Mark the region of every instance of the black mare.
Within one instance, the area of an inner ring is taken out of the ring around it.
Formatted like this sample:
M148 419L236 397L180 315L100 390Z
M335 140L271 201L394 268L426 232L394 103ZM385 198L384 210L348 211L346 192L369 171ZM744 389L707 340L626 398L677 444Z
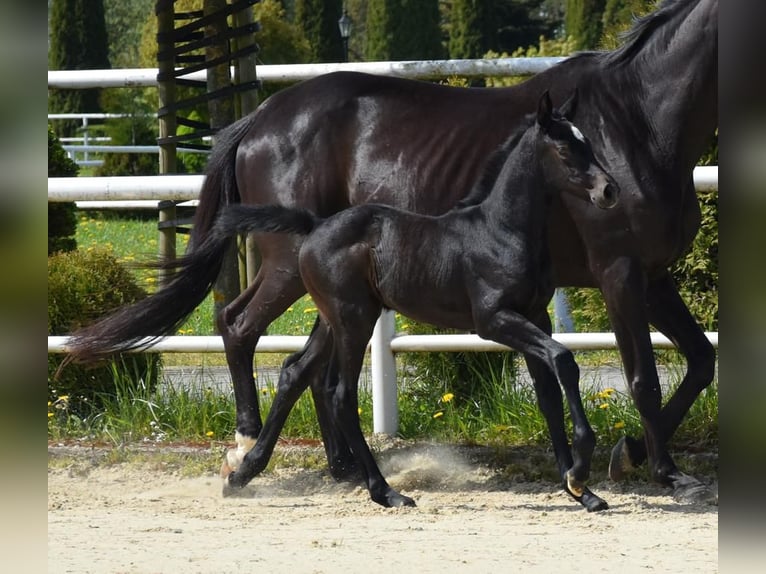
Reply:
M332 416L358 462L372 499L383 506L415 505L413 500L391 489L378 468L359 425L357 387L366 347L382 308L393 309L419 321L450 328L476 331L480 336L517 349L539 361L565 393L573 423L572 449L569 448L562 404L549 389L538 388L539 406L547 421L564 489L590 511L608 508L605 502L585 487L596 439L584 412L579 391L579 371L571 352L544 332L548 322L542 320L554 290L547 240L547 212L553 194L568 193L586 204L584 209L609 208L617 203L618 187L596 160L584 135L568 120L576 108L576 92L557 113L546 91L541 97L537 114L498 150L476 193L481 202L457 208L439 216L427 216L376 203L355 206L322 220L307 210L278 206L233 205L224 209L208 241L219 245L238 233L261 232L291 233L306 236L298 255L301 278L320 313L320 327L332 336L332 355L318 358L319 363L338 370L326 379L328 403ZM288 409L271 409L259 439L236 472L228 474L225 491L243 486L267 465Z
M571 198L554 199L549 220L549 238L556 286L595 286L601 289L620 349L627 382L643 423L644 437L623 437L614 449L609 474L615 480L647 460L654 480L673 487L676 496L703 498L710 494L701 483L679 471L666 446L697 396L713 380L716 352L684 304L667 269L687 249L699 227L700 214L691 173L717 128L717 94L718 0L665 0L654 13L636 22L620 49L579 54L515 86L501 89L463 89L422 82L352 73L327 74L286 89L269 98L253 113L221 132L208 164L192 236L192 246L203 243L220 208L229 203L299 205L325 217L354 205L376 201L427 214L443 213L468 194L492 153L536 105L540 93L549 88L554 101L561 101L577 84L581 98L576 123L590 135L595 155L624 192L619 207L608 211L588 209ZM256 441L262 426L253 371L254 348L267 326L305 292L298 270L297 253L302 239L272 234L254 235L263 262L253 283L222 313L219 320L237 403L236 451L228 457L235 467ZM197 264L181 269L170 285L144 301L75 334L70 347L72 359L86 361L142 345L145 336L171 335L208 293L219 270L223 253L200 254ZM279 388L299 392L311 385L332 474L342 476L353 457L328 415L321 396L324 368L302 369L301 353L287 360ZM664 406L649 334L650 323L670 338L687 360L687 371L678 388ZM527 356L526 361L538 387L551 388L547 371L537 358Z

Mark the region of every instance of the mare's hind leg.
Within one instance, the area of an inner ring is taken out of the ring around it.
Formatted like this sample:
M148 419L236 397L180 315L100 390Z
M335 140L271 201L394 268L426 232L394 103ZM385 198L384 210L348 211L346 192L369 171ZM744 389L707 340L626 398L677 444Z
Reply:
M306 345L302 351L291 356L285 361L273 402L255 446L246 453L237 470L227 475L223 490L224 496L236 494L236 489L243 487L266 468L286 419L295 403L308 386L310 379L300 376L312 362L322 364L322 374L329 359L333 348L328 343L329 334L327 324L317 321Z
M682 300L670 276L666 273L661 277L650 282L647 291L648 312L650 321L676 345L687 360L687 371L681 383L662 409L660 430L662 440L667 443L673 435L699 394L713 381L715 366L715 350L708 340ZM636 439L626 435L614 448L609 470L611 479L619 480L628 472L645 461L647 457L646 445L643 437ZM716 498L711 489L699 481L679 471L669 477L677 500L716 502Z
M224 476L238 467L246 453L253 447L262 427L257 391L253 374L255 348L259 339L269 325L305 292L297 267L293 241L283 240L277 245L259 245L263 258L262 264L254 281L232 302L223 310L218 319L218 327L222 337L233 386L236 406L236 449L228 452L221 471Z
M589 474L592 455L595 445L595 435L587 420L579 394L579 370L570 351L552 339L546 330L550 330L549 319L544 323L545 331L518 313L504 310L493 313L487 320L478 320L477 324L483 326L478 332L481 337L488 338L523 352L535 381L535 389L541 410L545 416L564 485L568 493L590 511L598 511L608 508L607 503L588 489L585 484ZM557 386L559 381L567 396L574 428L573 454L570 450L566 435L561 392ZM543 318L537 320L542 324Z

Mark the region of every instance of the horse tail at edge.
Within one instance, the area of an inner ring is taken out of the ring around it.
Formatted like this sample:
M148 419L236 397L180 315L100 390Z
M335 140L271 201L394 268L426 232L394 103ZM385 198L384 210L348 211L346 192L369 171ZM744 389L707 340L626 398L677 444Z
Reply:
M225 205L240 201L235 175L235 163L238 147L252 125L255 115L251 114L221 131L207 165L187 254L175 260L146 264L147 268L165 269L169 275L167 285L144 299L120 309L96 322L73 333L67 344L68 356L64 362L93 362L121 352L146 348L159 338L173 334L209 293L220 271L227 246L233 238L214 233L212 229L217 214Z

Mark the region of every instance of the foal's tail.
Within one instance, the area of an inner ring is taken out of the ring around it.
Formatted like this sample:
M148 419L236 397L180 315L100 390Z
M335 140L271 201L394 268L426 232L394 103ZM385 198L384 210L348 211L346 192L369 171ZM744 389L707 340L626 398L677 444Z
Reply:
M240 201L235 175L235 163L237 148L252 124L254 118L252 114L219 132L217 143L209 159L187 254L177 260L146 264L146 267L167 270L169 280L166 286L139 302L122 308L93 324L74 332L67 345L69 355L66 361L91 362L128 350L145 348L158 338L173 334L209 293L219 273L228 244L234 238L214 232L213 225L217 215L225 205Z
M216 221L212 234L221 238L231 236L238 233L263 232L283 233L306 236L320 223L321 219L306 209L286 207L279 205L249 205L238 204L225 207Z

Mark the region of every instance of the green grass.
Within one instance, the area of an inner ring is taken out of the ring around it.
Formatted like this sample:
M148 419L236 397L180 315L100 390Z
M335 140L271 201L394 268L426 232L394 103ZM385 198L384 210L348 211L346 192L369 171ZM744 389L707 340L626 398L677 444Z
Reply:
M399 434L404 438L473 444L506 445L547 445L550 439L531 387L516 383L514 363L484 374L472 370L470 387L463 385L448 371L414 376L404 360L399 360ZM140 384L117 378L115 394L104 397L104 408L90 413L75 412L65 396L48 405L48 437L53 441L84 440L119 445L141 442L199 441L203 442L230 441L235 423L234 399L230 390L221 391L207 387L203 379L185 388L164 384L159 392L150 391ZM77 241L80 249L107 248L120 260L129 263L155 258L157 246L156 220L82 211L78 223ZM583 389L583 403L601 445L610 445L625 434L640 436L642 427L630 397L609 390ZM717 380L694 404L674 439L674 444L691 449L718 448L718 399ZM315 317L315 309L309 297L303 297L268 329L271 334L308 335ZM319 439L320 435L310 395L303 394L290 416L282 436L306 439ZM209 297L179 330L179 334L213 335L212 301ZM168 353L163 356L164 365L225 365L223 354L203 354L185 355ZM365 433L372 432L372 405L368 385L362 385L360 396L360 416ZM615 352L577 353L578 363L617 364L619 360ZM262 411L267 412L274 394L274 381L259 380ZM156 288L156 280L151 273L136 268L136 277L149 292ZM278 365L283 357L260 353L255 361L259 365ZM666 363L678 363L675 353L662 353L657 357ZM397 316L397 331L409 330L407 320ZM178 253L185 249L186 236L179 236Z

